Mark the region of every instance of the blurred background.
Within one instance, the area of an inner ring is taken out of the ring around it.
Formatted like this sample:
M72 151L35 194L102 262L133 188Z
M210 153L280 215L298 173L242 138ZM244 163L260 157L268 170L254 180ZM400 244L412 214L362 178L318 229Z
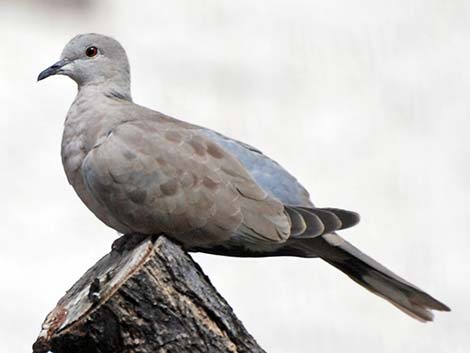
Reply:
M60 142L64 117L77 91L74 82L62 76L35 83L38 73L56 61L67 41L80 32L98 32L116 37L127 50L133 74L133 97L137 103L215 130L254 145L286 167L308 188L316 205L338 207L360 211L363 222L341 235L398 273L452 307L452 313L438 313L434 323L424 324L414 321L383 300L367 292L337 270L318 260L288 258L241 259L195 254L195 258L261 346L271 353L330 352L469 352L470 321L470 210L470 141L469 69L470 47L470 2L463 0L363 0L223 1L219 0L131 1L0 0L0 198L0 352L30 352L44 318L64 292L108 250L117 233L100 223L80 201L65 179L60 159Z

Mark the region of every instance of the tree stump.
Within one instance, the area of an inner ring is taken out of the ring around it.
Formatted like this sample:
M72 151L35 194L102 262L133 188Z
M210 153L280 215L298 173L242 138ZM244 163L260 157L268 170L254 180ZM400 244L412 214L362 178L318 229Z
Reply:
M212 352L264 352L235 316L230 306L211 284L198 265L177 245L161 235L157 239L149 237L131 249L112 250L84 274L60 300L55 308L45 319L40 334L33 346L34 353L44 353L50 351L57 353L134 353L175 352L179 353Z

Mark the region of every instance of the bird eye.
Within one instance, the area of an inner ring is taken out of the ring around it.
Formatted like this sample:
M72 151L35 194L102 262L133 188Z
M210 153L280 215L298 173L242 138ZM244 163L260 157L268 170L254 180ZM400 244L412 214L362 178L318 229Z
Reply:
M86 48L86 52L85 52L88 57L93 57L97 55L98 51L99 50L95 47L93 46Z

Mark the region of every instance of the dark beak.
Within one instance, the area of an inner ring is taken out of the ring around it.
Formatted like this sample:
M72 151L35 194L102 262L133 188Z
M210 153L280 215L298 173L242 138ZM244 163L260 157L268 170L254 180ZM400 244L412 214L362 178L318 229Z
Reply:
M66 59L62 59L40 73L37 79L37 81L43 80L44 79L55 74L60 73L60 69L64 66L70 62L70 61Z

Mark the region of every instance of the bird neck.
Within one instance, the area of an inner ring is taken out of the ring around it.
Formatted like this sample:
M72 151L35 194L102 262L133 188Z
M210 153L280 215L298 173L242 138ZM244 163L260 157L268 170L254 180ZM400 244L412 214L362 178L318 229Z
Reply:
M94 81L84 84L78 85L78 96L99 96L101 95L113 99L118 99L127 101L132 103L132 99L129 80L120 80Z

